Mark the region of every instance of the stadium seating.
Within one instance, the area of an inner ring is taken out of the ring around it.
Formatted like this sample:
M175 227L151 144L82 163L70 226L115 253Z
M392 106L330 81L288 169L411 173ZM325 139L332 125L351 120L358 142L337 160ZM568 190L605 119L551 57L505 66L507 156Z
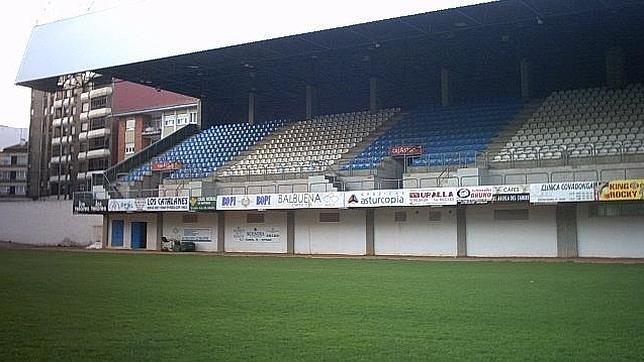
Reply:
M389 153L389 147L399 145L422 145L424 155L413 160L413 166L432 166L462 163L472 163L475 159L476 153L484 149L493 137L497 136L504 126L509 123L521 108L522 104L518 100L510 99L504 99L450 107L445 108L438 106L413 111L370 145L347 165L342 166L344 170L359 170L376 168Z
M252 125L245 123L237 123L217 125L209 128L191 137L154 159L153 161L177 161L182 164L182 168L169 174L171 179L188 179L208 177L219 168L236 156L288 122L284 120L275 120L273 121L256 123ZM140 181L143 176L151 174L151 163L149 162L132 171L125 177L124 181Z
M492 159L497 162L560 159L564 157L614 156L624 154L644 154L644 134L641 129L644 119L644 87L640 84L634 84L623 89L593 88L553 92L537 110L517 131Z
M228 168L221 172L221 176L267 175L295 173L308 173L322 171L333 164L352 148L380 126L383 122L394 115L397 110L392 109L373 112L365 111L319 116L309 120L299 121L274 134L268 139L252 149L250 153Z

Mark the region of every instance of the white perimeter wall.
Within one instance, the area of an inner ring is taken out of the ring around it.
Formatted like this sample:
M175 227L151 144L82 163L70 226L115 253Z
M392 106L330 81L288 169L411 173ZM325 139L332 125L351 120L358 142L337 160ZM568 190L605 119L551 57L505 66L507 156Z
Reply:
M218 225L217 214L213 213L189 213L190 216L196 215L198 221L194 223L183 223L183 216L188 213L171 213L163 213L163 236L179 240L181 240L185 229L209 229L210 242L195 242L196 251L217 251Z
M579 204L577 212L578 253L580 257L601 257L640 258L644 257L644 216L617 217L589 217L589 204Z
M466 222L467 256L491 257L498 256L557 257L556 210L554 206L515 205L509 204L507 205L484 205L478 206L472 205L466 207ZM529 208L529 220L494 220L494 209L522 209Z
M108 247L112 248L112 220L123 220L124 224L123 247L115 247L119 249L131 249L131 222L147 222L146 231L147 235L146 240L146 250L160 250L160 240L157 240L157 232L156 213L134 213L132 214L109 214L108 233Z
M362 255L366 254L366 215L365 210L339 210L340 216L340 223L319 223L319 212L335 212L336 210L323 211L317 210L296 210L295 215L294 246L294 252L297 254L335 254Z
M102 215L72 215L72 200L30 201L0 202L0 240L33 245L55 245L63 243L74 243L82 245L87 245L93 242L101 240L102 220Z
M225 252L250 252L273 253L287 253L287 215L286 211L264 211L265 219L263 224L247 224L246 216L249 212L237 211L226 212L225 219ZM242 242L234 238L236 228L252 228L255 227L276 227L279 231L279 237L276 242Z
M427 256L455 256L457 252L457 242L456 209L452 207L434 208L408 208L386 208L376 209L374 217L375 222L374 229L374 250L376 255L404 255ZM398 211L403 211L407 213L407 222L396 222L393 215ZM429 221L429 211L442 213L440 222Z

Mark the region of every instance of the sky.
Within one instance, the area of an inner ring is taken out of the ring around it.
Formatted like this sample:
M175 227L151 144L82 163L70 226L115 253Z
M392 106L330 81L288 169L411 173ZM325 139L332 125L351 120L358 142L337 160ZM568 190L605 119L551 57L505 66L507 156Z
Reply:
M176 7L178 3L199 7L203 12L223 14L234 12L239 13L251 10L254 14L249 14L250 19L254 16L261 17L270 16L271 11L277 11L284 19L284 11L315 5L319 8L310 12L321 17L331 14L342 19L342 14L365 13L366 18L379 19L449 8L484 2L480 0L406 0L390 1L356 0L329 0L313 3L300 0L278 0L271 2L264 0L248 0L244 2L232 2L197 0L183 0L179 2L175 0L25 0L13 2L4 8L5 12L4 21L0 23L0 49L3 49L3 56L0 60L0 94L3 104L3 111L0 117L0 125L25 128L29 126L30 100L30 89L14 85L17 74L32 28L36 25L116 7L137 6L148 6L153 3L152 9ZM249 28L251 38L255 36L257 40L267 39L262 37L265 32L279 34L279 29L264 32L260 29ZM324 17L316 19L306 19L318 27L328 21ZM281 22L275 22L275 27L290 26ZM234 44L236 39L228 39Z

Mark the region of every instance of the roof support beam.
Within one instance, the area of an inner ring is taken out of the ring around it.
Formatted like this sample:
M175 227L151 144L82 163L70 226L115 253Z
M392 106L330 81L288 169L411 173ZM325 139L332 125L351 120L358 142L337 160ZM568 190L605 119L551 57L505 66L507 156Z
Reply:
M479 26L483 26L484 24L480 21L472 16L466 13L462 10L461 9L457 9L457 13L463 16L474 23Z
M524 0L518 0L518 3L522 5L539 18L543 20L544 18L543 14L531 5L526 3Z
M307 43L315 46L327 51L332 50L332 48L330 47L315 41L309 39L301 35L296 37L298 38L297 39L301 40Z

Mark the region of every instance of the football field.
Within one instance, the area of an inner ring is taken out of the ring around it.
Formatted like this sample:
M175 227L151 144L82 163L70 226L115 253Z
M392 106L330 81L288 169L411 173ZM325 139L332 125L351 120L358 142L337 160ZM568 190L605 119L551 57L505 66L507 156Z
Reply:
M0 360L80 359L143 360L175 359L188 360L303 360L516 359L639 360L644 358L644 264L582 264L566 262L450 261L347 259L180 255L0 249Z

